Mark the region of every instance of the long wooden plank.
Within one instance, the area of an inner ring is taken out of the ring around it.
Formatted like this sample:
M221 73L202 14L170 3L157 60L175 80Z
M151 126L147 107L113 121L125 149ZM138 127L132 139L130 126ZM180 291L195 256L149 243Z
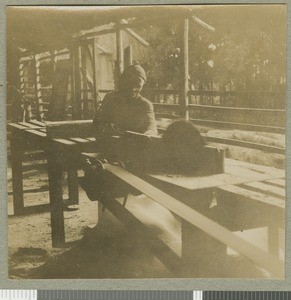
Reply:
M222 186L218 187L218 189L235 195L247 199L251 199L271 206L276 207L280 209L285 209L285 201L265 194L249 190L245 188L240 187L233 185L225 185L227 186Z
M47 123L36 120L30 120L29 123L30 123L41 126L42 127L46 126L46 124Z
M225 164L225 172L232 175L238 175L239 173L239 177L245 178L249 180L250 181L261 181L276 178L281 178L281 175L279 174L268 174L257 172L253 170L239 166L229 165Z
M197 227L214 238L227 245L253 261L257 264L268 270L276 276L282 278L284 275L284 264L265 252L234 234L219 224L213 221L172 197L124 169L110 164L104 164L106 170L142 192L146 195L196 227Z
M36 129L41 128L41 126L33 124L31 124L28 122L19 122L18 124L22 125L27 127L27 129Z
M75 138L71 138L69 139L75 142L84 143L89 143L90 141L86 139L77 137L73 137Z
M226 167L227 168L231 175L232 173L230 168L234 166L235 167L239 167L249 171L254 172L258 174L268 174L276 176L280 176L280 178L285 178L285 170L283 170L271 167L255 164L250 163L236 160L232 159L227 159L226 157L225 161Z
M266 180L265 182L269 184L273 184L272 185L280 187L285 188L286 184L286 180L284 179L280 179L280 178L278 179L274 179Z
M29 132L35 135L42 137L46 137L47 136L46 133L36 130L33 129L29 130L31 129L27 130L27 132Z
M170 176L166 174L149 174L149 176L165 182L173 184L190 190L194 190L212 188L225 185L232 184L241 184L251 180L246 178L223 173L225 174L218 174L206 176L191 176L172 175Z
M192 17L192 18L194 22L195 22L204 28L212 32L215 32L216 29L200 19L195 16Z
M148 47L149 45L149 43L136 33L136 32L129 28L124 28L124 32L125 31L134 38L142 45L145 47Z
M12 129L17 129L24 130L29 128L26 126L21 125L17 123L9 123L8 126L14 128Z
M271 196L281 198L279 199L285 200L285 189L277 187L260 182L251 182L243 184L244 187L252 189L252 190L260 192Z
M65 145L76 145L76 143L72 141L65 139L57 138L59 139L53 139L54 141Z
M79 120L77 121L60 121L47 123L46 127L48 136L51 138L69 138L73 136L76 137L83 137L92 136L94 128L93 127L93 121L91 120Z
M281 170L278 171L279 173L269 174L259 172L252 170L247 166L243 167L243 161L241 167L241 163L233 160L225 159L225 173L206 176L183 176L179 175L159 174L148 174L149 176L165 182L180 186L187 189L194 190L209 188L226 185L233 184L241 184L249 182L257 181L261 181L275 178L277 176L281 178L282 174ZM272 170L266 169L271 173Z
M96 141L95 137L89 137L86 139L92 142L93 140L93 142Z
M240 140L230 139L215 137L208 136L204 135L204 136L208 142L212 142L222 144L224 144L236 146L243 147L251 149L259 150L269 152L280 154L285 154L286 150L285 148L279 147L250 142Z

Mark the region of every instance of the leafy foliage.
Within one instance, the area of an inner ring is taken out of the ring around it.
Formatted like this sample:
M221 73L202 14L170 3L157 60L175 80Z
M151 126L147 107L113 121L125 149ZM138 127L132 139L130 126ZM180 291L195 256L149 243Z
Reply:
M254 6L246 5L244 6L220 6L208 7L199 13L198 17L216 28L215 32L209 32L190 19L189 38L189 67L190 87L197 89L236 89L265 91L270 90L285 90L286 76L286 8L281 5L274 6L266 5ZM177 89L180 80L179 69L181 58L180 48L181 40L181 33L179 29L180 20L176 18L169 21L150 24L140 32L150 43L149 54L145 56L142 62L149 71L149 80L148 85L151 87L166 88L170 86Z

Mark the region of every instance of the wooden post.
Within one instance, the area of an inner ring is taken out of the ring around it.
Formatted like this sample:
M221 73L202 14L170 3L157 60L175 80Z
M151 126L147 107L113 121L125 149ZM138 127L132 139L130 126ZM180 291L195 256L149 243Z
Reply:
M81 119L81 87L80 80L81 82L80 75L80 68L79 45L75 43L72 43L72 54L73 68L72 81L74 85L74 93L72 107L72 119Z
M20 76L20 87L21 95L23 98L25 90L23 89L25 89L24 76L24 63L20 61L19 68L20 72L19 70ZM24 121L25 119L25 106L24 104L23 111L22 120L20 121Z
M12 175L13 197L14 215L23 213L24 207L23 187L22 168L23 147L21 138L12 133L11 140L11 161Z
M132 65L133 58L132 55L132 45L129 45L126 49L125 47L124 54L124 66L125 68L131 65Z
M99 106L99 93L98 74L98 52L96 48L97 40L96 36L93 40L92 47L93 45L92 52L92 59L93 57L92 63L93 75L94 93L94 116Z
M49 192L50 202L51 216L52 238L52 247L62 247L65 241L64 220L63 208L62 185L62 180L63 166L61 162L57 159L56 155L52 152L48 152L48 158L47 162L48 164L49 186Z
M44 116L43 109L41 94L41 90L40 75L40 66L39 55L35 55L35 61L36 75L35 79L36 93L36 118L38 121L42 121Z
M71 71L70 79L71 85L71 109L72 119L73 117L73 105L75 102L76 93L75 78L75 70L74 53L74 45L72 42L69 49L70 53Z
M86 74L87 69L86 66L86 45L84 41L81 45L81 101L83 105L82 106L82 112L81 114L84 119L88 118L87 117L88 111L88 88Z
M187 120L189 119L188 100L189 78L188 80L189 74L189 66L188 47L189 25L189 20L185 18L182 22L181 30L181 34L183 38L181 45L181 68L182 66L181 75L181 80L182 78L181 87L181 94L180 92L181 97L180 101L182 116Z
M25 99L25 86L27 83L26 79L29 80L27 79L29 78L25 78L25 64L26 64L33 60L33 57L31 57L27 60L20 60L20 67L19 65L20 72L20 76L21 86L20 84L21 93L24 99ZM22 121L29 121L32 117L31 102L30 100L26 102L25 102L23 106L23 116Z
M119 27L117 27L116 30L116 41L117 59L117 76L118 80L123 71L124 67L123 47L122 31L123 30Z

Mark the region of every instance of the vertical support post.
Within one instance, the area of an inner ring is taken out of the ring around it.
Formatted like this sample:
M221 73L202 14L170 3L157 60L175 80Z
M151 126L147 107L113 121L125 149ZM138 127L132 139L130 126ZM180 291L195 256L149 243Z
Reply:
M180 101L182 116L187 120L189 119L188 100L189 78L188 80L189 74L189 60L188 49L189 27L189 20L185 18L182 22L181 31L183 39L181 44L181 50L182 48L181 55L181 62L182 60L181 67L182 67L181 74L182 81L181 84L181 94L180 92L181 97Z
M20 87L21 95L23 98L24 93L24 89L25 85L24 80L24 63L20 61L19 68L20 72L19 70L20 76ZM20 121L24 121L25 119L25 105L23 105L22 108L23 109L22 112L22 120Z
M132 49L132 45L129 45L126 49L125 47L124 54L124 66L125 68L131 65L132 65L133 60Z
M38 121L42 121L44 116L43 109L41 94L41 90L40 75L40 66L39 55L36 54L35 57L35 61L36 75L35 79L36 93L36 118Z
M122 29L121 27L117 26L116 31L116 41L117 59L117 77L119 78L123 71L124 67L123 47Z
M57 158L56 154L49 150L47 157L49 182L49 191L50 203L51 217L52 239L52 247L62 247L65 241L64 220L63 208L62 185L62 180L63 166L61 162Z
M75 73L74 50L74 44L72 43L71 42L69 50L71 70L70 78L71 88L71 109L72 119L73 117L73 106L76 100L74 99L76 98Z
M14 215L23 213L24 207L23 185L22 170L23 147L22 140L15 132L12 132L11 139L11 157L12 177L13 197Z
M72 45L72 53L73 67L73 71L72 78L73 78L72 82L74 82L74 93L72 107L72 119L81 119L81 86L80 81L81 83L80 74L80 67L79 46L78 44L73 42Z
M86 75L87 70L86 59L86 54L87 56L86 49L87 45L84 41L81 45L81 100L83 105L82 106L82 111L81 115L82 115L84 119L86 119L88 114L88 87Z
M99 106L99 93L98 74L98 52L96 48L97 39L95 36L92 41L93 41L92 46L92 64L93 76L94 94L94 116Z

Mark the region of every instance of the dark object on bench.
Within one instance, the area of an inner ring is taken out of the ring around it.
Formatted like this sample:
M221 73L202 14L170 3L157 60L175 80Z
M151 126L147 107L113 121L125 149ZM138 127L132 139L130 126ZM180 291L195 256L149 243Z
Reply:
M86 159L86 162L83 163L85 173L84 177L80 178L79 181L80 185L84 190L91 201L100 201L105 207L106 203L106 200L111 199L122 197L126 198L129 193L135 195L139 195L141 193L111 174L105 171L102 164L108 162L105 160L94 160ZM117 163L115 164L119 165L122 163Z
M80 185L86 192L90 200L94 201L98 200L103 203L108 199L123 197L130 193L136 195L140 193L115 177L115 179L102 168L102 164L105 158L110 163L119 165L136 174L153 173L181 174L188 175L200 175L219 173L223 173L223 168L220 170L214 168L208 151L205 147L205 142L198 129L192 123L184 121L176 121L169 126L162 137L152 137L137 133L131 132L127 132L119 136L100 135L96 137L100 144L101 160L92 160L88 159L84 164L85 176L80 179ZM218 161L223 160L223 154L220 160L215 157L214 161ZM214 157L217 151L210 151Z

